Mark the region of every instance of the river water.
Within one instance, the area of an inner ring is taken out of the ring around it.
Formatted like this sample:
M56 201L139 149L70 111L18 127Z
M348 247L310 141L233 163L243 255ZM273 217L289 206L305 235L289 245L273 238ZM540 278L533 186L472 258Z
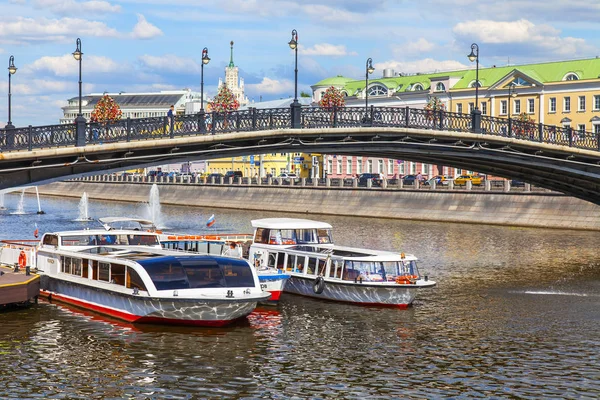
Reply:
M0 398L200 399L205 398L504 398L600 398L600 232L568 231L306 215L333 224L335 240L340 244L415 253L420 259L420 270L439 283L437 287L420 293L412 308L405 310L360 307L284 295L280 306L260 309L233 327L217 329L130 325L57 304L41 303L26 309L0 313ZM5 196L6 211L0 211L0 238L31 239L36 223L41 232L77 228L86 225L71 221L78 217L78 199L41 198L45 215L38 215L35 197L25 196L24 215L12 215L20 196ZM182 232L201 232L210 214L215 214L217 231L251 231L250 219L277 216L270 212L251 212L162 206L162 213L169 228ZM89 208L91 216L146 216L145 205L90 201Z

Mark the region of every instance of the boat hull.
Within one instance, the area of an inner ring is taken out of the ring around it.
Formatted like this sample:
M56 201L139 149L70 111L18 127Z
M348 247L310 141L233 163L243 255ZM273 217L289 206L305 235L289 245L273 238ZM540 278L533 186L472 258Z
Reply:
M315 277L298 277L292 275L285 287L285 292L297 294L321 299L365 305L404 308L408 307L414 301L419 287L411 287L407 285L387 286L370 285L366 283L338 282L326 281L323 292L319 294L314 291Z
M290 276L286 274L265 274L259 272L258 275L260 286L262 290L271 294L271 296L266 302L270 303L278 302L283 291Z
M129 295L58 279L43 275L40 294L52 300L59 301L133 323L151 323L202 326L224 326L247 316L256 308L258 300L237 298L229 299L175 299L171 298L165 299L148 297L139 295Z

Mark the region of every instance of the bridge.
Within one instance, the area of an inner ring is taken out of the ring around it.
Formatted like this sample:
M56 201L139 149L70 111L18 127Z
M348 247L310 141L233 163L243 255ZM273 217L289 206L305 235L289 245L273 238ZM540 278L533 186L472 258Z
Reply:
M470 114L465 114L400 107L373 107L369 108L303 108L298 116L290 108L268 109L253 109L223 113L217 112L178 116L172 121L165 117L121 120L110 124L86 123L68 125L32 126L0 130L0 189L49 182L62 179L167 163L278 152L296 152L383 157L444 165L522 180L540 187L559 191L600 205L600 134L575 131L570 128L485 116L474 122Z

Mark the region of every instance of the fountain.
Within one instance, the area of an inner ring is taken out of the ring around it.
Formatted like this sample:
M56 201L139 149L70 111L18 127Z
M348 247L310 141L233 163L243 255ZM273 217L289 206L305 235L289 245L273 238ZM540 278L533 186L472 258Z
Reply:
M149 196L149 201L147 205L147 211L148 219L152 221L156 227L163 227L163 224L161 211L161 207L159 199L159 190L157 185L153 183Z
M22 215L26 214L24 210L24 198L25 190L24 188L21 192L21 195L17 206L17 210L11 213L11 214L16 215Z
M0 210L6 210L5 204L4 201L4 192L0 192Z
M78 206L79 214L78 218L74 221L83 222L90 221L93 219L89 216L88 209L88 197L86 192L84 192L82 196Z
M38 209L37 214L45 214L45 212L41 210L41 206L39 193L38 188L39 187L35 186L37 201L38 205Z

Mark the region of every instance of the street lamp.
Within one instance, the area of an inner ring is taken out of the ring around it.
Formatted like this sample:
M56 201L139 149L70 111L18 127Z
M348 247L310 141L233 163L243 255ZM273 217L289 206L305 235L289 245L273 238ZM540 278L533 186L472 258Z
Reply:
M82 111L82 58L83 54L81 50L81 39L77 37L76 44L76 50L72 54L74 58L79 64L79 79L78 83L79 87L79 110L77 116L75 120L76 128L76 146L85 146L85 128L86 120L83 116Z
M7 129L14 129L14 125L12 125L11 116L11 76L16 73L17 69L14 64L14 56L11 55L9 59L9 63L8 72L9 70L8 79L8 122L6 126L4 127Z
M511 111L510 106L512 99L517 97L516 89L516 85L513 81L508 87L508 96L507 100L508 104L508 135L512 137L512 128Z
M372 58L368 58L366 62L365 81L365 118L368 113L368 80L369 74L373 73L375 69L372 65Z
M204 65L207 65L210 61L210 59L208 55L208 50L206 46L202 51L201 75L201 111L204 111L203 102L204 82L203 77L203 73Z
M468 56L468 58L471 62L476 61L476 74L475 87L476 91L475 96L475 106L472 112L472 125L473 131L477 133L480 132L481 113L478 107L478 95L479 81L478 77L479 63L479 46L474 42L471 46L471 52Z
M291 49L295 51L295 68L294 87L295 85L294 100L291 105L292 119L292 128L301 128L301 106L298 100L297 94L298 74L298 36L297 32L294 28L291 33L292 37L288 44Z

